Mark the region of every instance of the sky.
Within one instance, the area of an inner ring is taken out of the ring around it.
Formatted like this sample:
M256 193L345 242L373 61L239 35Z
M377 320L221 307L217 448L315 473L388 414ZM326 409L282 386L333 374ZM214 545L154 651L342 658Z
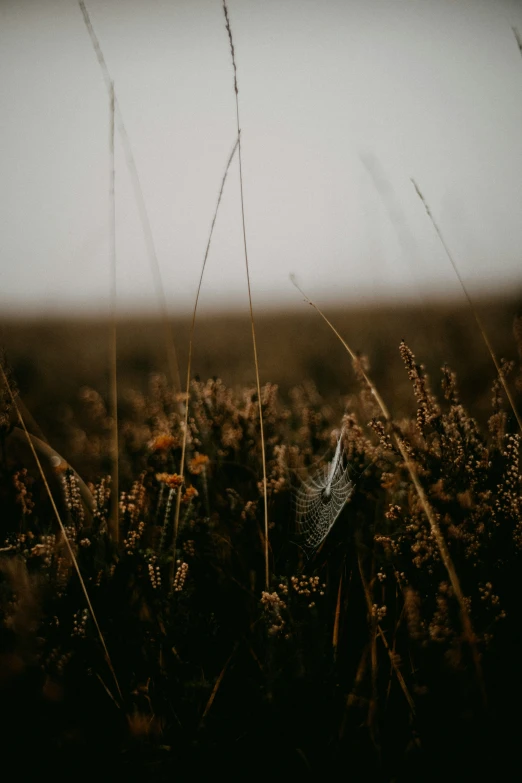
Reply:
M302 299L288 279L291 272L314 301L376 304L384 299L462 298L459 282L410 179L417 181L472 296L499 290L522 290L522 59L512 28L522 29L522 1L504 0L228 0L238 74L246 232L254 307L300 307ZM109 312L111 305L109 94L76 0L0 0L0 150L1 204L0 313ZM87 0L86 4L108 66L140 178L168 308L183 314L192 308L219 189L237 135L232 66L221 0ZM115 166L117 299L119 310L155 310L160 305L121 138L116 138ZM237 155L229 169L203 282L200 308L209 312L247 307Z

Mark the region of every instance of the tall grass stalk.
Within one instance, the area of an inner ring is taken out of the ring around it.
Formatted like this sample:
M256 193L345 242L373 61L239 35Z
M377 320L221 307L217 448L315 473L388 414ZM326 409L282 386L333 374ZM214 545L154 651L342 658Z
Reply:
M203 727L206 718L216 697L218 691L221 685L227 670L240 643L236 642L232 651L221 670L221 671L215 683L204 710L199 724L199 728Z
M459 605L463 632L471 652L479 686L484 704L486 700L482 671L473 628L458 575L439 525L422 486L418 478L414 465L409 456L402 438L392 428L393 438L408 471L424 512L427 518L435 541L455 595ZM316 310L343 345L354 363L357 363L360 372L381 410L388 424L392 425L391 415L370 378L361 367L355 354L326 316L315 303L310 300L292 276L292 281L310 306Z
M70 558L77 575L90 613L100 640L107 664L115 684L121 702L124 700L107 646L88 593L86 585L81 573L79 566L57 507L44 471L31 437L28 431L23 417L14 395L3 367L0 362L1 376L7 390L21 427L25 434L29 446L34 458L48 496ZM113 697L114 702L119 703Z
M259 412L262 461L263 481L264 517L264 546L265 568L265 586L268 591L270 579L269 558L268 515L267 480L266 461L263 418L260 379L254 317L251 290L245 221L245 216L242 169L242 150L238 92L237 71L232 32L230 24L227 4L226 0L223 0L223 8L226 28L229 40L234 77L234 85L236 112L236 119L238 143L239 175L243 241L251 326Z
M376 640L378 634L389 656L391 668L394 673L406 699L412 715L415 715L415 707L413 699L408 689L403 676L397 664L397 660L376 617L373 622L371 649L372 651L372 669L375 668L375 677L376 675L377 661L376 652L374 652L374 647ZM361 554L359 551L358 556L358 564L359 572L368 610L368 617L372 620L372 613L373 601L371 596L370 589L364 574Z
M186 449L188 433L188 422L190 387L192 363L193 344L197 311L204 274L209 254L212 237L227 177L233 159L239 144L239 139L237 139L229 156L223 176L210 230L201 271L197 289L190 328L185 395L185 403L184 422L182 442L182 449L179 472L182 479L184 478ZM183 482L178 487L176 502L173 539L173 560L171 582L175 572L176 550Z
M94 500L91 492L81 477L73 467L64 459L62 455L58 452L45 441L27 430L26 432L19 426L15 426L10 434L10 438L14 438L19 443L27 441L27 434L31 441L35 450L48 461L52 464L53 462L58 465L67 465L67 469L73 473L80 489L80 494L84 509L91 522L94 509ZM27 426L28 417L27 412L21 400L17 397L17 404Z
M518 425L519 429L522 434L522 419L517 409L516 404L512 395L501 367L489 338L459 271L457 265L449 248L425 198L415 180L411 179L413 185L417 194L421 201L442 245L456 275L467 301L497 372Z
M119 451L118 428L118 393L117 370L117 315L116 311L117 299L117 269L116 246L116 212L115 189L115 99L114 84L111 82L110 101L110 132L109 136L110 158L110 185L109 192L110 230L111 298L112 321L111 328L110 383L112 429L111 447L112 451L111 533L114 541L119 542Z
M344 563L343 561L339 582L334 618L334 622L332 636L333 659L335 662L337 658L339 639L339 635L341 611L343 576Z
M116 124L121 142L127 166L131 179L145 242L146 250L162 317L170 378L175 391L181 391L181 382L176 349L171 326L168 317L168 307L154 239L139 175L136 163L117 97L114 94L114 105ZM84 1L78 0L80 9L109 94L113 88L113 82L102 50Z

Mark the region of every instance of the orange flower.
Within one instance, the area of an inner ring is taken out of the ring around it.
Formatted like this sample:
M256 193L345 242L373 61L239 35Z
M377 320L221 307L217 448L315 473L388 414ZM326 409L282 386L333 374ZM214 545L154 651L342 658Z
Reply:
M170 488L175 488L181 486L183 483L183 478L179 475L175 473L174 474L162 473L156 473L156 479L160 482L166 484Z
M193 474L197 475L201 473L203 469L209 462L209 457L205 455L196 452L195 456L188 462L189 471Z
M150 445L151 450L156 451L165 451L172 447L176 440L173 435L164 434L155 437L152 441Z
M194 497L198 496L198 492L197 491L194 487L188 487L185 492L182 498L182 502L187 503L189 503Z

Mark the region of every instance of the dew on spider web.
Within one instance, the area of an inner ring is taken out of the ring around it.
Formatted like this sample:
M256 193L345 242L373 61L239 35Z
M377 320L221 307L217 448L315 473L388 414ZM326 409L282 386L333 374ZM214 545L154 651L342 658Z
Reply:
M320 468L316 474L302 483L296 494L296 526L301 539L301 546L306 550L312 552L318 549L329 533L343 508L353 491L353 482L349 479L348 468L343 465L342 433L341 431L333 460Z

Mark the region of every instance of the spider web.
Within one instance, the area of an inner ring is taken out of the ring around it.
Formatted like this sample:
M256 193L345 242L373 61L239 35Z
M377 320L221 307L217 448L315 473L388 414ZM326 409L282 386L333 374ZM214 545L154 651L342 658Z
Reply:
M302 545L305 550L314 551L322 544L335 523L342 509L352 493L354 488L353 483L348 476L348 467L343 467L341 442L343 433L341 433L332 462L322 466L316 474L301 484L296 496L296 523L298 532L302 538Z

